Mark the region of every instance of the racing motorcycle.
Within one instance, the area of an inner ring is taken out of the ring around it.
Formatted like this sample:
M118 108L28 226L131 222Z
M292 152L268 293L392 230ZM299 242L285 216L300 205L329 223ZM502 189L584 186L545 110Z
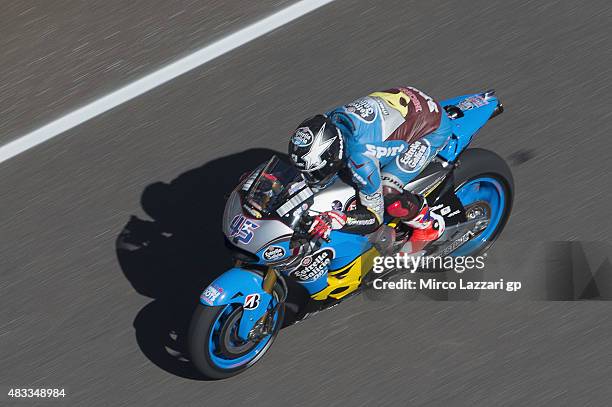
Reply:
M349 210L357 204L356 189L342 177L320 192L309 188L295 169L275 156L245 177L229 196L224 212L223 229L227 243L235 259L235 265L212 282L201 294L200 302L192 318L188 338L191 361L205 376L214 379L230 377L252 366L268 351L283 324L290 285L300 287L307 293L308 299L298 312L298 320L333 306L367 288L373 281L372 269L375 256L395 254L408 233L401 222L388 218L376 232L367 236L332 231L328 240L311 240L306 232L314 214L330 210ZM513 201L513 179L509 168L502 158L488 150L468 147L473 137L487 121L503 112L503 107L493 89L482 93L465 95L440 102L452 122L453 134L448 144L415 180L406 185L406 189L426 196L432 210L445 217L446 225L444 234L426 247L426 254L432 256L459 256L476 255L487 250L500 234L509 217Z

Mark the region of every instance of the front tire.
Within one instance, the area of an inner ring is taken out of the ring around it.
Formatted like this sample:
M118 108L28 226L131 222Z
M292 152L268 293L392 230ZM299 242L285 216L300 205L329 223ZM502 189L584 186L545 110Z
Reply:
M275 315L273 332L257 342L251 341L244 341L240 342L236 340L235 327L242 314L242 306L238 304L230 304L212 307L199 304L193 315L188 336L190 354L193 365L204 375L210 379L224 379L235 375L254 365L268 350L274 341L282 325L284 314L284 304L280 305ZM275 290L275 297L280 298Z

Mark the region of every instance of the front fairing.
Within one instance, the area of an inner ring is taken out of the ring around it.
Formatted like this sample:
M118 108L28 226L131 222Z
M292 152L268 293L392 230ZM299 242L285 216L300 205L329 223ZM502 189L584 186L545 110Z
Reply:
M288 242L293 234L293 230L279 219L258 219L247 214L243 209L240 197L236 189L230 196L226 205L223 222L223 231L229 242L241 249L251 253L256 254L264 250L269 246L274 243ZM275 260L279 260L286 256L275 257ZM284 254L289 254L287 249Z

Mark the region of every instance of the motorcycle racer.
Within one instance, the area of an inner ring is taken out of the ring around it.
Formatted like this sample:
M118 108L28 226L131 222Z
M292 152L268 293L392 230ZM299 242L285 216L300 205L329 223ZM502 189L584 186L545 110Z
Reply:
M339 229L353 233L365 234L373 232L382 224L385 211L391 216L399 218L412 230L409 240L411 253L419 251L428 243L440 237L444 230L444 221L441 216L430 211L425 197L404 190L404 186L417 176L447 143L451 135L450 120L439 104L430 97L414 87L398 87L383 91L376 92L334 109L322 115L317 115L302 122L292 135L289 147L289 157L310 187L319 190L333 183L341 170L347 169L359 193L358 205L345 212L334 210L321 213L315 217L309 229L311 236L327 239L331 231Z

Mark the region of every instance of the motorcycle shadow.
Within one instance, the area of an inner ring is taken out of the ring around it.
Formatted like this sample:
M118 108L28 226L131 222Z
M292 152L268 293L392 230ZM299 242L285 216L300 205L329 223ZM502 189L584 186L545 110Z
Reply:
M203 379L188 360L186 338L191 315L198 302L199 295L204 288L232 264L221 230L223 213L226 199L244 172L252 169L276 154L283 158L283 154L267 149L253 149L217 159L184 173L169 183L157 182L145 187L141 197L142 210L152 219L142 219L133 214L116 240L116 252L122 271L135 290L140 294L155 299L139 312L134 321L137 343L144 354L159 367L173 374L190 379Z

